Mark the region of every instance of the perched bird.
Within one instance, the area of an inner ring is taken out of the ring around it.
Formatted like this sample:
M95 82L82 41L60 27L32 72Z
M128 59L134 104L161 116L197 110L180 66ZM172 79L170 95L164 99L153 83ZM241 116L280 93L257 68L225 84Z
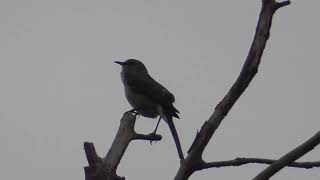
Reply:
M115 63L122 65L121 78L124 85L125 94L128 101L133 108L131 111L136 112L140 115L150 118L155 118L159 116L159 120L158 121L155 130L151 133L156 133L160 120L163 119L168 125L175 142L178 153L180 159L184 159L183 153L177 132L173 122L173 117L179 118L178 113L180 112L172 105L175 100L174 95L150 76L144 64L138 60L134 59L130 59L123 62L115 61Z

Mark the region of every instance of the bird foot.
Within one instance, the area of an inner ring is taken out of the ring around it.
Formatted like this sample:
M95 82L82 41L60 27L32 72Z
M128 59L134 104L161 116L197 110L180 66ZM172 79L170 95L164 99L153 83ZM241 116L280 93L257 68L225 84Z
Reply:
M126 112L127 113L135 114L133 115L136 116L137 120L140 116L140 115L137 109L132 109Z
M147 134L150 136L157 136L155 131L151 132L153 133ZM154 140L150 140L150 145L152 145L153 141L156 143L158 140Z

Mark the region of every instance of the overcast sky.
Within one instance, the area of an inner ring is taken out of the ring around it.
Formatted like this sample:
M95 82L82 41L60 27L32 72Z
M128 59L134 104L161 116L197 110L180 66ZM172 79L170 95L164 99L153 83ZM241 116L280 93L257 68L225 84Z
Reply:
M225 94L237 77L244 61L251 43L261 5L261 0L231 1L220 0L176 1L167 0L157 1L137 0L133 1L63 0L0 0L0 7L0 117L1 121L0 130L0 179L7 180L25 179L29 180L84 179L83 167L87 165L83 147L83 141L94 142L99 154L104 156L112 142L124 111L131 109L125 98L122 84L120 80L120 67L112 62L135 58L145 63L151 75L176 95L176 107L181 111L181 120L175 122L185 154L196 133L212 113L215 106ZM298 145L317 132L320 127L319 111L320 91L319 78L320 4L319 0L293 1L291 6L280 9L275 15L270 37L263 55L258 74L227 116L207 147L204 156L205 161L226 160L243 157L278 158ZM132 142L126 152L118 169L118 174L129 179L151 179L162 180L173 179L179 165L177 153L170 133L166 124L161 123L158 132L164 136L163 140L150 146L149 141L140 141ZM267 166L254 164L240 166L205 170L195 173L190 179L198 180L219 179L250 179ZM272 179L311 180L320 180L320 169L307 170L294 168L285 168ZM150 133L156 125L156 120L142 117L137 120L136 131L143 133ZM300 160L307 161L320 161L320 147L319 146Z

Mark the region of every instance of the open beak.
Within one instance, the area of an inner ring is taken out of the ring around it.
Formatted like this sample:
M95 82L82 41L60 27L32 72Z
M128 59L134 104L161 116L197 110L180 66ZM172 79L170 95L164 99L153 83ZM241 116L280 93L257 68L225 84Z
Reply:
M116 63L122 66L124 63L125 62L115 61L113 62Z

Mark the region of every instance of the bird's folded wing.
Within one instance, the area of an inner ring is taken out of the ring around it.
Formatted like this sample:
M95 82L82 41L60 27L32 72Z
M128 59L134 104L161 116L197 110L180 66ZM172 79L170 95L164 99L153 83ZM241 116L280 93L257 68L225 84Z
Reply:
M133 91L137 93L142 94L147 96L153 101L162 105L167 105L172 104L175 100L174 95L171 93L165 88L160 84L153 79L152 77L147 74L144 76L130 76L126 79L127 83L131 89Z

